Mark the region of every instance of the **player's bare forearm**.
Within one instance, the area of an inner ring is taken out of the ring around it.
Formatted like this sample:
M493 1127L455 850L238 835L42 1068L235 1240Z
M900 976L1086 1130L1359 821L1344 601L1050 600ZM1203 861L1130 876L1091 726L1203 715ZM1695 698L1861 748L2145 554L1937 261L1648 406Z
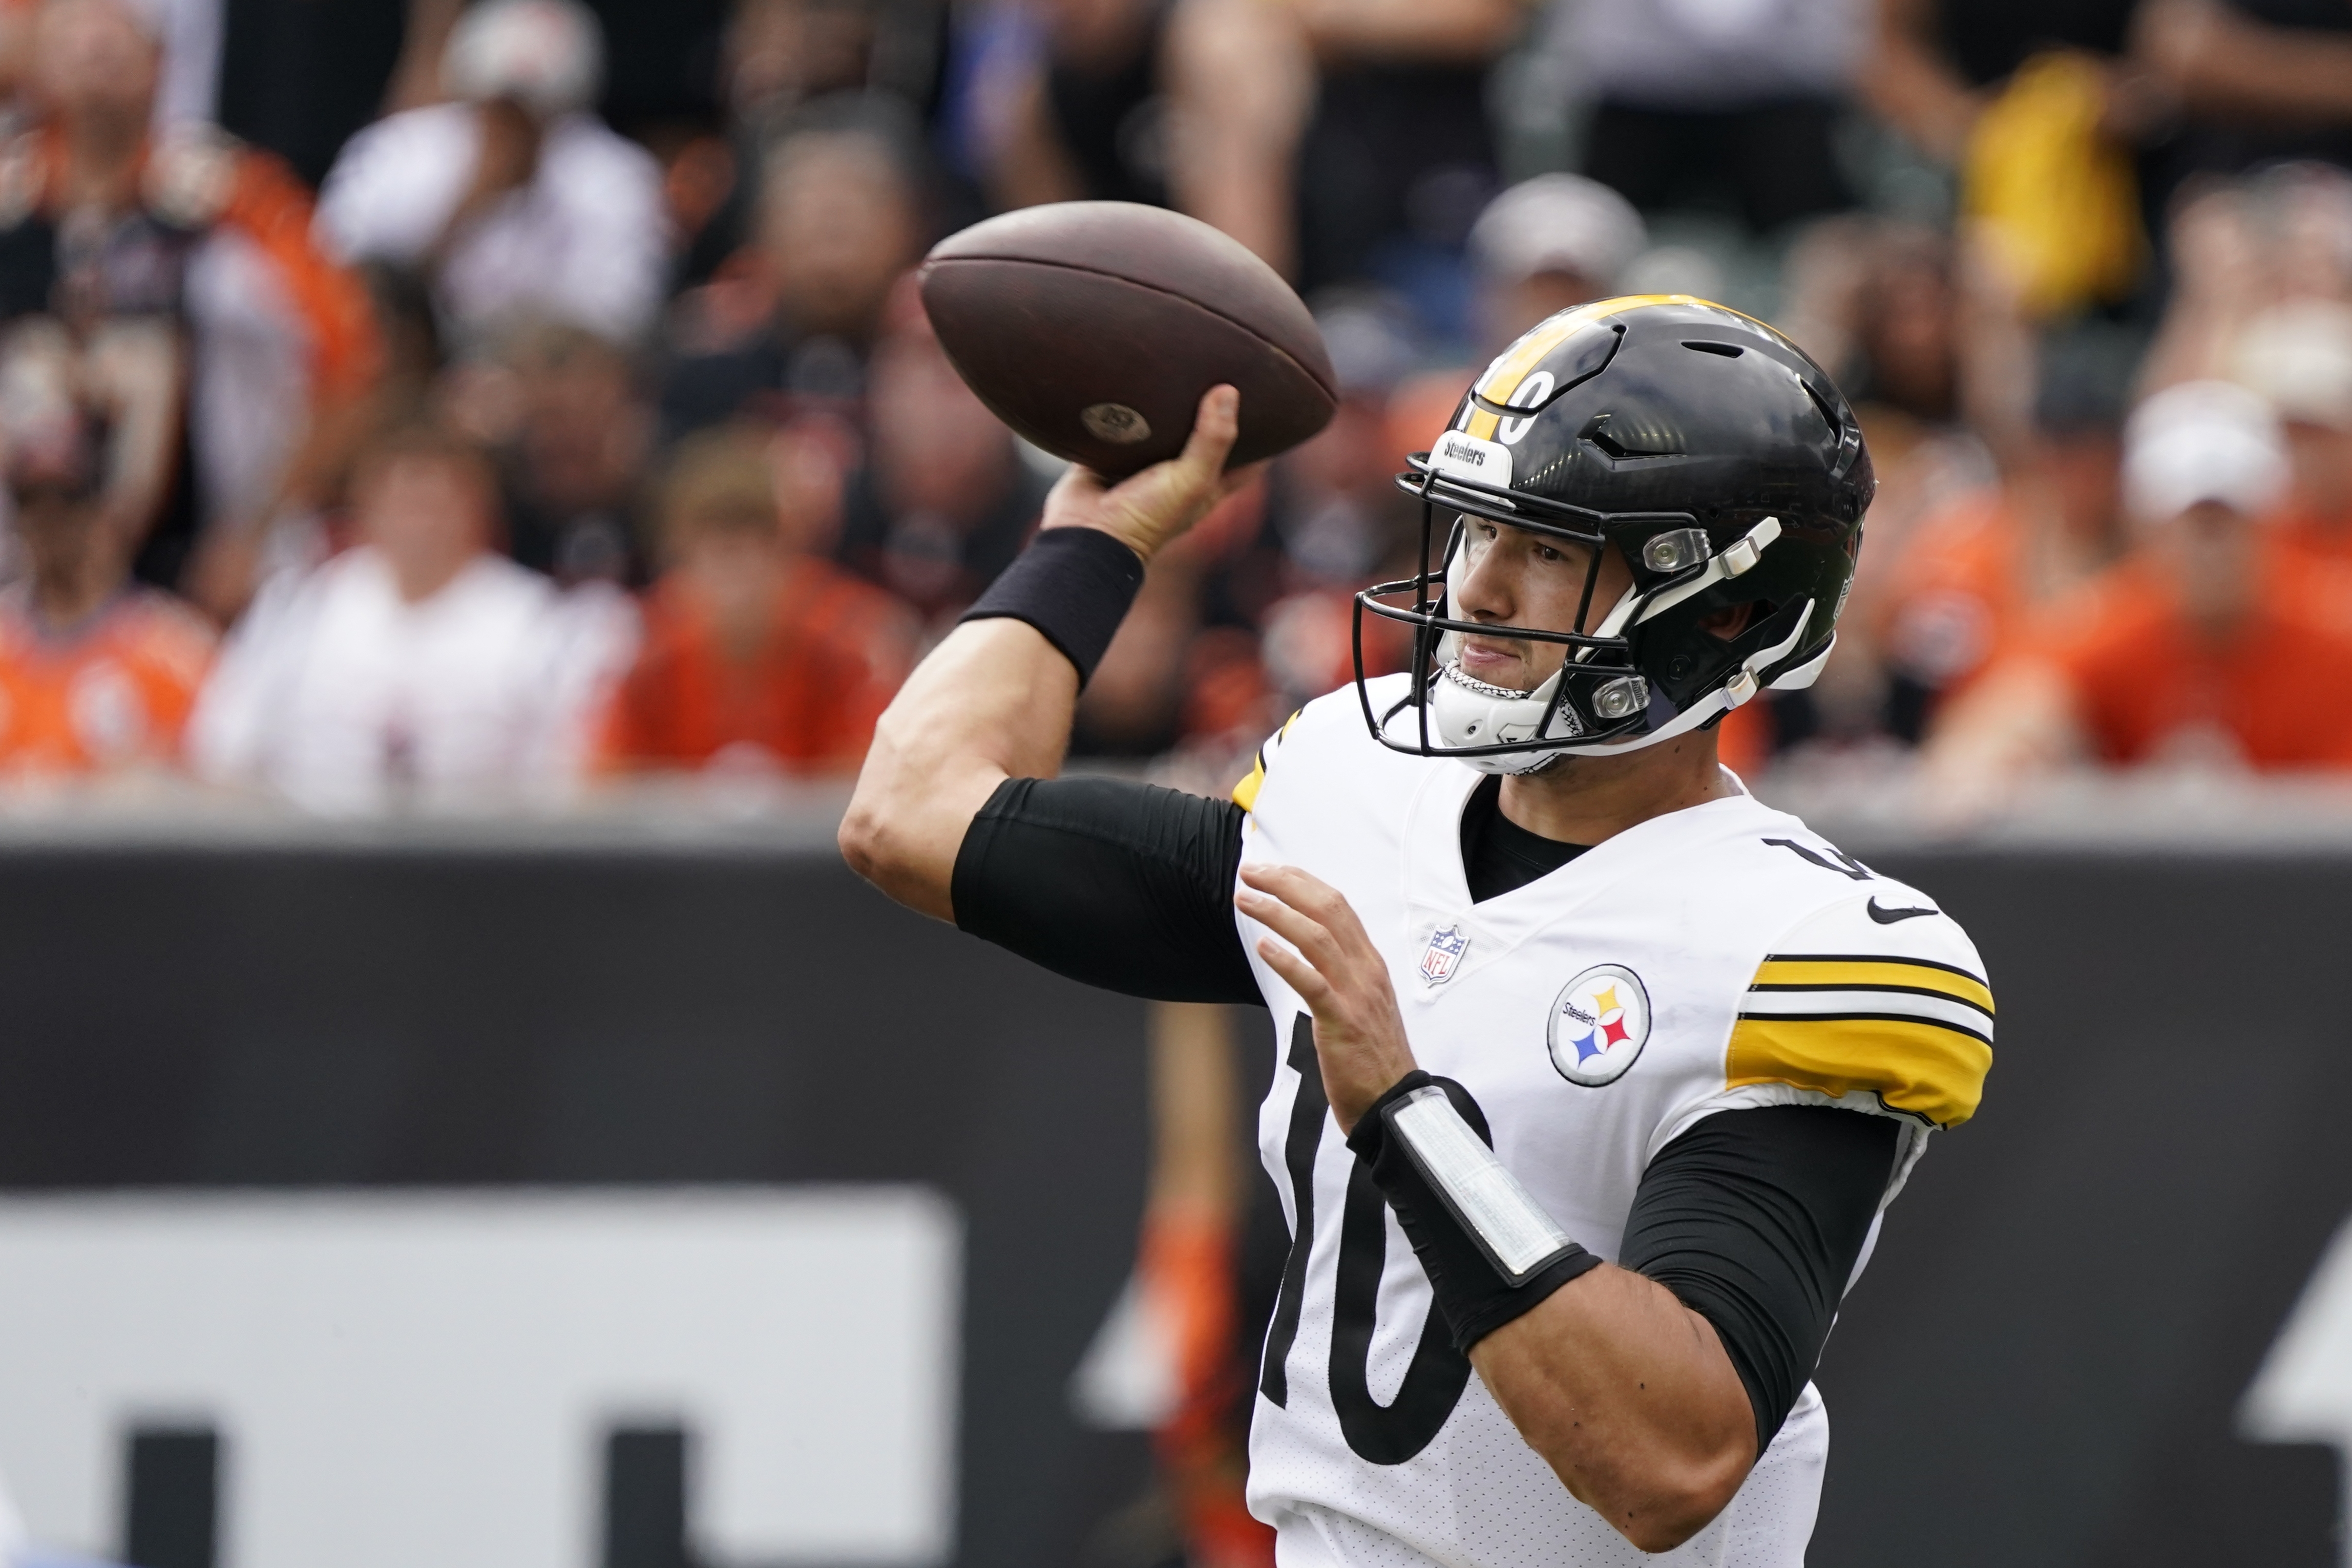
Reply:
M1728 1504L1757 1458L1754 1410L1713 1326L1662 1286L1640 1274L1604 1264L1555 1291L1531 1311L1489 1333L1469 1351L1475 1368L1518 1430L1571 1491L1644 1552L1670 1551L1703 1528Z
M996 617L961 624L922 662L884 713L839 831L838 843L851 867L900 903L941 919L952 919L951 883L957 852L974 817L1005 778L1050 776L1057 771L1068 740L1078 687L1077 670L1043 633L1022 620ZM1072 468L1049 495L1040 528L1089 527L1113 535L1144 560L1194 523L1246 476L1225 474L1224 464L1237 432L1238 395L1228 386L1204 394L1189 443L1180 455L1110 486L1086 470Z
M1046 777L1057 772L1069 734L1078 686L1075 667L1044 635L1024 622L999 617L961 624L920 664L881 717L839 833L840 847L852 868L898 902L940 919L953 919L950 890L957 852L974 816L1007 777Z
M1663 1287L1638 1274L1605 1264L1577 1279L1473 1345L1470 1357L1499 1405L1570 1490L1644 1551L1667 1551L1703 1528L1731 1499L1756 1458L1754 1415L1748 1395L1711 1325ZM1245 864L1236 906L1272 933L1256 943L1258 954L1302 999L1312 1016L1318 1064L1333 1115L1344 1133L1416 1065L1383 958L1342 894L1302 870Z

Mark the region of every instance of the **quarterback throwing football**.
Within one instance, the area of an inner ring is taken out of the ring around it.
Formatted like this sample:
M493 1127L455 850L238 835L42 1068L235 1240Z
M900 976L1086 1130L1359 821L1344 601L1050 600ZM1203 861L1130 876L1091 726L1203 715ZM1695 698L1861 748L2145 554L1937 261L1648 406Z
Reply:
M1742 315L1682 297L1618 298L1553 316L1520 339L1476 380L1436 447L1399 481L1423 500L1423 573L1360 595L1358 611L1412 628L1411 667L1314 701L1269 740L1231 803L1108 779L1055 779L1077 692L1125 614L1149 559L1218 499L1237 412L1231 388L1209 392L1183 455L1110 488L1079 470L1054 492L1038 539L915 674L885 716L841 837L852 864L898 899L1081 980L1160 999L1263 1002L1275 1015L1280 1066L1260 1119L1260 1146L1295 1237L1265 1351L1251 1437L1251 1507L1276 1527L1282 1568L1528 1568L1670 1560L1753 1568L1801 1564L1819 1505L1829 1426L1810 1378L1837 1309L1929 1133L1971 1115L1991 1059L1992 1000L1972 944L1926 896L1878 875L1751 795L1717 763L1714 720L1764 688L1803 686L1828 658L1875 480L1853 413L1822 370L1782 337Z

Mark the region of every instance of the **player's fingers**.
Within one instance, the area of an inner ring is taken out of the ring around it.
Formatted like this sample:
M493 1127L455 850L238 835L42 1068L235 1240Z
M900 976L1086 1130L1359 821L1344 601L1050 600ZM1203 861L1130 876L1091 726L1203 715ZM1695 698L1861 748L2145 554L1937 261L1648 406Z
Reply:
M1358 917L1342 894L1312 874L1294 866L1270 866L1244 869L1244 879L1302 912L1351 946L1370 946ZM1250 871L1260 871L1263 881L1251 877Z
M1239 391L1229 384L1219 384L1202 394L1192 432L1176 462L1197 484L1213 485L1221 483L1226 462L1238 434Z
M1393 995L1385 961L1341 896L1305 874L1286 868L1261 867L1244 872L1245 880L1269 881L1278 884L1265 892L1245 891L1236 894L1236 907L1285 936L1313 961L1320 971L1351 992L1367 988L1381 995ZM1332 916L1329 925L1298 904L1314 894L1295 884L1301 878L1329 896L1318 902Z
M1244 892L1236 895L1236 904L1242 911L1284 938L1328 974L1339 967L1345 955L1328 929L1309 916L1270 893Z
M1262 937L1255 946L1259 956L1315 1012L1328 1009L1335 994L1330 982L1299 954L1271 937Z

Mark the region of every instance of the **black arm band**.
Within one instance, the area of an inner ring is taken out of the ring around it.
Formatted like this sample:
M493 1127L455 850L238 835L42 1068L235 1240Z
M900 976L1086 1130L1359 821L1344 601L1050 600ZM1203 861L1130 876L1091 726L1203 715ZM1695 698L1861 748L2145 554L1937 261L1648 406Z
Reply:
M1465 1353L1485 1336L1533 1309L1555 1291L1599 1265L1601 1260L1564 1237L1546 1256L1531 1260L1516 1282L1465 1215L1459 1198L1451 1202L1417 1159L1395 1120L1419 1090L1435 1086L1478 1140L1491 1148L1492 1136L1480 1106L1462 1084L1416 1070L1391 1088L1363 1114L1347 1141L1397 1217L1432 1285L1438 1307L1454 1331L1454 1345Z
M1066 527L1042 531L959 621L1013 618L1032 625L1076 666L1082 688L1090 678L1130 607L1145 576L1143 563L1133 550L1107 532L1088 527Z

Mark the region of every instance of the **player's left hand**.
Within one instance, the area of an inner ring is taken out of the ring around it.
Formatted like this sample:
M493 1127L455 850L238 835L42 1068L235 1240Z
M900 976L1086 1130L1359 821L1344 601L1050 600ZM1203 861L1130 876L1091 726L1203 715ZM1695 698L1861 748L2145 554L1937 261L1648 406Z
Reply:
M1236 895L1236 907L1283 938L1261 937L1258 954L1305 1001L1312 1013L1316 1045L1328 1100L1343 1133L1348 1133L1376 1099L1417 1066L1408 1042L1386 963L1343 895L1307 872L1285 866L1244 865L1240 873L1246 889Z

